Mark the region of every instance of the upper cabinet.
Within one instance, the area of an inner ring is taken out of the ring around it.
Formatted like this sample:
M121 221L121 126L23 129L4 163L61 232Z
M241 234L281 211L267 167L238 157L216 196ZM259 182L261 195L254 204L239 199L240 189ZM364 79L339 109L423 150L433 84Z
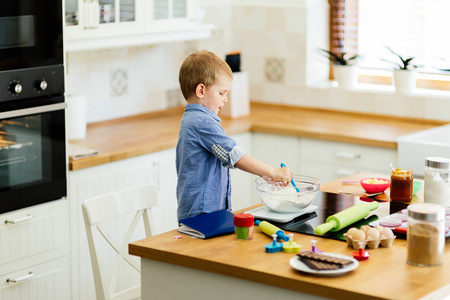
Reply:
M198 0L65 0L65 21L64 38L66 52L75 51L154 44L165 42L200 39L209 38L214 25L201 24L202 10Z

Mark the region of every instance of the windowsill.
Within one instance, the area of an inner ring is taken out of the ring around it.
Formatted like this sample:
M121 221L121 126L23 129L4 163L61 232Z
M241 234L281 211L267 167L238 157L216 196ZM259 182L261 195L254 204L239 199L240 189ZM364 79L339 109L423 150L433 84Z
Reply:
M361 93L367 92L374 93L391 93L389 94L395 93L395 88L391 85L385 85L362 83L356 83L354 90L347 90L345 91ZM413 97L415 96L420 97L428 96L437 97L450 97L450 91L439 90L425 89L416 88L413 93L408 95L403 95ZM310 87L316 88L325 89L339 89L337 82L333 81L327 81L329 82L324 82L320 84L315 84Z
M394 86L381 85L362 83L357 83L355 89L357 91L363 91L380 92L395 93L395 89ZM421 96L419 97L428 96L435 96L442 97L440 96L449 97L450 95L450 91L438 90L426 89L416 88L412 94L408 95L409 96Z

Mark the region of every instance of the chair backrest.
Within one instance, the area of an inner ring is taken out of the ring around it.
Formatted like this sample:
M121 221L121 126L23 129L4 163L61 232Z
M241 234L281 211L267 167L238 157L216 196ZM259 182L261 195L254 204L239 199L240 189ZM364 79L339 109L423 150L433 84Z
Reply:
M151 208L157 205L157 187L153 184L148 184L98 196L85 200L82 205L83 214L87 235L95 286L97 300L115 299L132 299L140 297L140 267L139 258L130 256L128 252L128 244L136 240L130 240L136 237L136 232L143 227L141 231L143 238L151 236L154 223ZM132 282L132 287L124 287L124 281L118 278L125 273L120 269L125 267L128 272L138 273L139 282ZM113 223L117 221L119 225Z

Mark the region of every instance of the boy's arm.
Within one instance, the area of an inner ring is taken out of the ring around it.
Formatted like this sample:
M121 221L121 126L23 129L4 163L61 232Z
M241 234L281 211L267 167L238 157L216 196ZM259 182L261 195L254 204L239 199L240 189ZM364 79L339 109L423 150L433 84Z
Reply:
M244 154L235 164L235 168L236 167L242 170L262 177L266 177L270 178L275 181L281 181L287 184L293 177L293 172L288 168L275 168L268 165L260 161L248 154Z

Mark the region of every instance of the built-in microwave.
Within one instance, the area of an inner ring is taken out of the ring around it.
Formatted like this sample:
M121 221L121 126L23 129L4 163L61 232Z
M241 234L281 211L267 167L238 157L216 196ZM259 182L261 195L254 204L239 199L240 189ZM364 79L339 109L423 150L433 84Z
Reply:
M64 73L63 62L64 58L63 45L62 0L2 0L0 12L0 102L64 93Z
M58 65L63 65L63 33L62 0L2 0L0 12L0 71L6 71Z

